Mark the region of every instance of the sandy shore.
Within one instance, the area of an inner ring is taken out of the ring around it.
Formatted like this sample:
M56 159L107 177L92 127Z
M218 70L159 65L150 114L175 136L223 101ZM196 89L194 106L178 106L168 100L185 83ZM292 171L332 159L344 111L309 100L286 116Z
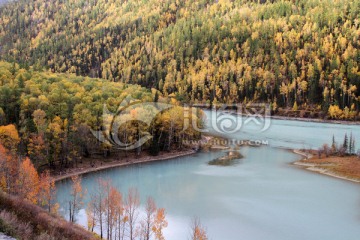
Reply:
M129 165L145 163L151 162L168 160L180 157L187 156L197 153L193 150L185 150L183 151L179 151L171 153L163 153L158 156L144 156L140 157L137 159L127 159L128 161L125 160L112 162L102 164L101 166L94 167L90 167L76 168L71 170L71 172L67 172L63 174L56 175L54 176L55 180L55 181L59 181L70 178L70 177L78 175L82 175L88 173L95 172L107 169L118 167L128 166Z
M305 158L300 160L293 163L293 165L295 165L307 170L310 171L321 174L329 176L336 178L353 182L358 183L360 183L360 180L355 179L348 177L347 176L335 173L327 169L320 167L319 164L309 162L305 162L305 161L310 159L314 156L312 154L304 152L300 150L293 150L294 153L300 155Z
M293 150L294 153L300 155L304 157L304 159L302 160L306 160L313 157L314 156L310 153L307 153L300 150L294 149L296 150Z

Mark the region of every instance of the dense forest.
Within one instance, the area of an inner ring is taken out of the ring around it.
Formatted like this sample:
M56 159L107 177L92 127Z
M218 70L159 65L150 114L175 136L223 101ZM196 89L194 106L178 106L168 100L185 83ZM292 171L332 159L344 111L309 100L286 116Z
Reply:
M96 236L72 224L67 224L56 216L59 206L56 202L55 174L69 174L68 169L95 168L99 158L101 166L111 157L119 163L166 151L184 150L186 140L199 140L203 137L195 128L201 128L204 123L202 112L184 108L182 104L199 105L268 103L273 114L292 116L353 120L360 120L360 0L116 0L53 0L49 1L31 0L0 0L0 231L17 238L46 239L92 239ZM100 238L122 239L126 236L133 240L137 234L142 239L164 239L163 230L167 225L165 208L158 208L151 197L145 204L146 219L135 219L140 209L139 192L131 188L125 196L107 180L100 179L86 207L82 200L88 191L82 188L80 177L73 175L69 202L69 220L74 223L81 208L86 208L88 230L92 232L100 228ZM318 151L318 155L354 155L355 141L351 133L349 140L346 134L343 144L325 145ZM207 239L206 231L195 218L191 228L191 239Z
M18 62L23 67L33 66L36 70L45 67L54 72L74 73L78 75L104 78L114 82L138 84L148 88L156 88L166 96L175 96L178 100L190 103L205 103L264 102L271 103L274 111L283 108L289 108L295 110L308 109L326 112L332 118L352 119L356 117L360 108L358 89L360 88L359 51L360 41L359 37L360 1L356 0L298 0L290 1L208 0L192 1L164 0L132 1L98 0L60 1L20 0L0 9L0 57L8 61Z
M27 70L14 63L0 62L0 231L19 239L103 239L106 234L107 239L134 239L137 234L144 239L164 239L163 230L167 225L165 208L158 208L150 197L147 203L146 218L136 218L140 211L139 195L136 189L130 189L127 195L123 195L107 180L99 180L99 188L91 196L91 202L85 206L83 200L88 191L82 188L81 178L76 175L72 176L72 188L69 198L69 221L75 222L80 210L85 207L88 218L88 230L94 233L94 228L101 227L100 237L93 233L87 232L79 226L66 222L58 216L59 205L56 201L56 190L55 179L52 175L53 170L63 171L67 168L77 167L79 161L87 158L86 165L90 167L96 155L102 159L112 155L120 163L119 151L128 154L128 150L132 150L135 157L145 151L153 155L163 150L167 151L184 148L182 140L192 140L201 138L200 133L195 131L192 126L184 127L186 115L200 127L203 121L201 113L197 111L185 113L185 109L173 98L164 97L157 89L148 90L140 86L68 74L59 74L34 71L32 67ZM119 139L121 143L130 145L144 136L148 136L142 144L133 149L120 149L112 139ZM195 239L206 235L205 230L195 221L192 229ZM109 137L108 142L94 136L95 132ZM159 107L163 104L169 107L164 110ZM145 105L151 101L155 105ZM153 120L148 122L140 120Z
M108 141L99 141L90 130L104 132L105 137L111 132L111 136L128 146L144 136L149 136L145 145L130 150L135 150L139 154L150 147L150 153L155 155L162 150L169 150L182 147L182 139L196 139L201 136L190 127L184 131L184 109L180 107L174 98L165 98L156 90L151 91L136 85L131 85L99 79L80 77L70 74L58 74L21 69L18 65L0 61L0 126L0 144L10 152L30 157L36 167L47 166L63 168L76 165L78 160L84 157L91 157L96 154L106 156L117 150L116 142ZM157 107L143 106L141 102L153 102L168 104L174 107L165 111L157 111ZM116 115L118 109L124 102L134 107L126 108ZM201 117L191 113L189 118L201 124ZM154 117L153 121L148 123L140 121L149 117ZM131 105L133 101L141 104ZM104 103L108 111L104 112ZM116 130L109 126L118 126Z

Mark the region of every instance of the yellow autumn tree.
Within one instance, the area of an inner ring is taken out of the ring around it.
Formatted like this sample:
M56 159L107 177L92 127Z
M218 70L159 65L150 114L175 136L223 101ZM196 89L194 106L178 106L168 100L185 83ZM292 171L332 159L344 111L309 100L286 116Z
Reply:
M10 125L4 126L0 126L0 143L3 144L4 147L13 152L15 152L20 141L19 135L15 125L11 124Z
M333 119L341 119L343 116L343 112L339 107L338 105L331 105L329 108L328 112L329 116Z

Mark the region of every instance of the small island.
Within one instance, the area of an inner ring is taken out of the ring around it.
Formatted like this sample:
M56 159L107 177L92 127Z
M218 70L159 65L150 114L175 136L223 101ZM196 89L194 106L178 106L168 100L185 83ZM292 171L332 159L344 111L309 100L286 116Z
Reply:
M228 152L227 153L226 155L219 158L213 160L209 162L209 165L228 166L230 166L235 164L237 159L238 160L239 160L243 158L243 155L238 151L232 150Z

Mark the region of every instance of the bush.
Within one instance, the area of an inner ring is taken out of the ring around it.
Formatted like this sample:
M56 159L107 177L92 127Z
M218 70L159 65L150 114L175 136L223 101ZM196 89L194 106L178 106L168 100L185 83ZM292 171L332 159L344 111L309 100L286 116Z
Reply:
M18 220L17 216L14 214L6 210L2 210L0 213L0 220L1 224L0 229L2 231L6 234L13 237L20 238L25 240L27 239L31 239L33 232L32 233L32 228L29 223L24 223Z
M12 237L17 238L17 235L15 230L12 226L10 222L13 222L8 220L10 219L3 219L0 215L0 232L2 232L7 235Z
M17 197L0 192L0 230L1 230L8 235L22 239L36 239L63 240L67 239L72 240L79 240L96 239L92 233L88 232L78 225L70 223L59 217L48 214L45 210L39 207Z
M347 149L343 147L341 147L338 149L338 153L340 157L344 157L346 154Z
M43 233L42 233L38 236L34 239L36 240L55 240L55 238L51 236L46 232L45 232Z
M323 153L327 156L325 157L329 157L329 156L331 152L331 150L329 146L327 145L329 144L324 144L322 147L322 149Z

